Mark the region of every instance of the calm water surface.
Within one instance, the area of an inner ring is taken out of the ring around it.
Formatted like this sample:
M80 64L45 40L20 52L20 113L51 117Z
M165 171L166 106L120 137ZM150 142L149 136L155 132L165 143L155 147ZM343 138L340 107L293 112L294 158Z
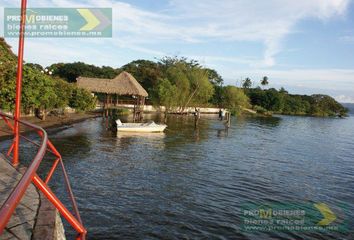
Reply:
M354 239L353 233L321 232L302 233L298 232L246 232L242 230L241 206L246 203L296 203L300 204L324 202L330 206L347 205L345 214L350 232L354 231L354 222L350 217L354 215L354 116L344 119L331 119L283 116L271 118L244 118L232 119L232 127L226 132L220 121L211 116L203 116L198 130L194 130L193 117L169 117L166 134L135 135L131 134L116 135L106 130L104 122L100 118L86 121L60 131L51 132L50 137L63 156L84 221L88 229L90 239ZM59 175L55 175L53 182L55 190L63 199L66 195ZM160 119L156 116L151 116L155 121Z

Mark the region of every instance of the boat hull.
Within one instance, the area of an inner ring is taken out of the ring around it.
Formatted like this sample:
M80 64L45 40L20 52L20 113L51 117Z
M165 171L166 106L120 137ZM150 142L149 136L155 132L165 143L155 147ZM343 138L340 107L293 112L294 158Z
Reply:
M139 126L135 127L131 126L121 126L117 127L118 132L146 132L144 133L153 132L163 132L167 126L166 125L162 125L160 126L149 127L147 126Z
M120 132L139 132L146 133L163 132L167 126L168 125L162 124L157 124L152 121L153 122L145 123L122 123L119 118L116 121L117 127L117 131Z

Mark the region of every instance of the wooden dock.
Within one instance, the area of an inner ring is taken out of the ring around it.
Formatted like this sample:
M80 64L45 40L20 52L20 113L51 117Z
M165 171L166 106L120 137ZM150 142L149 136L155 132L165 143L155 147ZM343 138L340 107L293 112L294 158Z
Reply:
M40 202L40 197L35 187L31 184L22 200L16 209L14 214L10 220L5 230L1 236L0 234L0 240L11 239L25 239L31 240L35 223ZM4 156L0 155L0 206L2 206L5 201L20 179L22 175L5 160Z

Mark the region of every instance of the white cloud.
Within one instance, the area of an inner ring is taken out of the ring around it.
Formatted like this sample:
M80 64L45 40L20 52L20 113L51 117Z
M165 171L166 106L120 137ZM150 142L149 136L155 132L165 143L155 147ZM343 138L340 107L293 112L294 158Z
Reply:
M266 1L262 0L251 1L245 0L225 0L216 2L213 0L206 0L202 1L198 0L170 0L170 7L162 13L155 13L139 9L129 4L117 2L112 4L117 13L114 18L117 25L115 28L117 34L125 40L136 44L149 42L170 41L201 42L211 40L222 41L249 41L262 42L265 46L264 57L262 61L254 62L253 65L260 66L274 66L276 62L274 57L282 50L281 43L284 37L291 33L297 22L305 18L317 18L322 20L326 20L334 16L343 15L349 3L349 0L304 0L300 1L288 0L270 0Z
M286 1L282 0L270 0L266 1L262 0L255 1L243 0L229 0L219 1L217 5L214 0L206 0L202 1L196 0L191 0L187 3L183 0L172 0L171 3L176 12L186 20L190 20L190 38L201 39L207 37L215 38L226 41L260 41L264 43L266 48L262 65L267 66L273 66L275 62L274 56L281 51L281 41L287 34L291 33L297 22L305 18L318 18L322 20L326 20L334 16L343 15L349 3L349 0L300 0L296 1L290 0Z
M159 50L147 48L145 44L159 44L177 42L195 43L213 40L218 42L229 41L250 41L263 43L265 47L263 58L249 64L257 67L263 66L268 67L276 65L276 56L282 49L282 40L293 31L297 22L306 18L315 18L325 20L345 14L350 0L255 0L222 0L218 1L212 0L169 0L169 7L160 12L142 9L127 3L110 0L91 0L85 1L79 0L75 1L63 0L39 0L34 3L27 4L31 7L112 7L114 12L113 16L114 20L113 24L115 37L119 39L121 45L125 45L134 50L152 54L163 52ZM14 6L19 3L8 0L0 0L0 4L4 6Z
M159 11L143 9L131 4L110 0L78 0L74 1L64 0L39 0L35 2L29 2L28 7L113 7L114 39L68 39L64 40L52 39L39 40L35 39L26 39L26 60L47 64L62 61L83 61L91 63L118 66L129 61L129 56L122 55L122 51L131 50L133 54L139 52L138 56L159 57L182 49L170 48L169 44L191 43L195 44L202 43L207 47L209 41L215 44L247 42L264 43L263 57L259 58L236 55L202 55L195 55L184 50L183 55L200 60L204 64L208 66L215 66L226 79L238 79L249 76L256 80L265 75L269 76L272 84L305 88L335 90L344 92L336 94L338 97L349 100L354 97L350 89L354 89L354 70L336 69L304 69L278 70L267 68L277 64L276 55L283 50L282 41L290 34L297 31L296 25L299 21L309 18L327 21L335 17L345 16L350 0L231 0L169 0L169 5ZM11 0L0 0L0 6L11 7L17 7L20 2ZM231 65L243 65L250 66L249 70L236 71ZM354 43L352 34L348 33L339 40ZM9 41L13 47L17 45L16 38ZM0 7L0 19L3 17Z
M339 102L344 103L354 103L354 96L352 97L344 95L339 95L334 98Z
M222 62L240 64L246 64L250 65L259 60L251 57L230 57L218 56L198 55L191 55L185 54L182 56L184 56L191 59L195 59L199 61L203 62L207 64L218 63Z

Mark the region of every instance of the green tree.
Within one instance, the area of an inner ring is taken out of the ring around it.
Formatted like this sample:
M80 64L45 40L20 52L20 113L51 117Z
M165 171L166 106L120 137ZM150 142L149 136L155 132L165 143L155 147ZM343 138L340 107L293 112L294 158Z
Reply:
M166 71L171 67L175 66L179 64L182 64L188 67L189 68L199 68L201 67L198 61L196 60L191 59L191 60L185 57L178 57L176 56L172 57L166 56L160 59L159 59L158 63L161 67L163 71Z
M281 87L279 91L280 93L284 94L288 94L288 90L287 92L284 87Z
M245 108L249 107L249 99L242 89L238 88L234 86L226 86L224 89L224 97L225 95L224 102L224 106L229 109L234 113L240 113L243 108Z
M89 110L94 108L95 100L88 91L78 89L75 85L70 84L63 80L58 78L54 78L42 72L43 68L38 64L25 63L23 70L22 107L22 111L27 112L33 111L42 113L42 117L45 119L47 113L55 109L63 109L69 105L70 105L78 110ZM13 111L14 109L16 82L16 68L17 60L16 56L12 53L11 48L6 43L3 38L0 38L0 109L7 111Z
M212 97L209 102L213 105L218 107L221 108L223 107L224 99L224 95L225 95L224 91L224 87L222 86L214 86L214 93Z
M5 111L13 111L14 109L15 95L16 87L15 83L16 74L16 70L13 64L11 63L4 63L0 65L0 109L1 109Z
M69 101L69 106L79 112L91 110L95 108L96 102L96 98L93 97L91 93L83 89L77 88L76 87L73 89L72 96Z
M146 60L135 60L121 67L121 71L126 71L132 74L143 87L145 89L149 91L150 91L155 87L153 86L157 86L158 82L163 76L162 71L159 64L152 61Z
M248 89L252 87L252 80L250 78L246 78L243 82L242 85L244 89Z
M269 80L267 76L264 76L261 81L261 85L263 86L267 86L269 84Z
M189 106L198 106L207 103L214 93L214 88L212 84L210 83L208 75L208 71L205 70L200 68L193 68L187 72L187 76L189 80L190 84L190 91L189 96L186 102L182 111L184 111L185 108Z
M202 68L194 61L187 61L184 59L166 58L159 63L164 72L165 79L170 80L171 85L176 87L176 93L174 97L175 104L177 111L183 113L187 107L195 106L205 104L210 100L214 93L214 88L212 84L209 79L208 71ZM155 98L159 99L161 96L158 95L160 91L153 91L158 94L154 94ZM159 100L155 100L155 102L159 102Z
M208 78L211 84L213 84L213 86L222 86L222 85L224 81L222 77L217 71L213 69L205 68L205 70L206 70L208 74Z
M76 79L80 76L86 77L107 78L111 79L118 75L119 71L110 67L107 66L99 67L92 65L86 64L82 62L77 62L73 63L60 63L54 64L48 67L48 69L52 69L53 75L61 78L66 80L71 83L72 82L76 82Z
M269 110L275 112L280 113L283 111L284 103L283 95L279 93L276 89L272 88L265 92L264 107Z
M55 78L54 81L54 86L56 93L57 96L55 105L53 106L57 109L63 109L68 106L69 106L71 98L72 98L74 90L77 88L74 84L69 83L64 80L59 78ZM92 109L87 109L90 110Z
M159 83L157 87L157 95L159 96L158 101L159 102L155 102L157 106L158 105L161 106L165 106L165 112L167 113L177 106L176 97L177 99L178 90L177 92L177 87L170 82L170 81L166 79L162 79Z
M30 63L26 63L25 66L30 67L28 68L36 69L40 71L44 71L44 68L39 64Z
M22 106L24 110L34 109L38 109L42 112L43 120L45 120L47 114L47 110L50 110L54 108L56 103L57 98L54 80L49 76L40 72L40 71L35 68L30 67L25 65L24 70L23 86L22 99Z
M327 95L317 94L311 96L312 99L311 114L315 116L324 116L322 117L330 116L345 116L347 113L349 111L334 99L331 97Z
M15 87L16 69L17 59L11 50L11 47L5 42L4 38L0 38L0 109L7 111L12 111L14 106L15 92Z

